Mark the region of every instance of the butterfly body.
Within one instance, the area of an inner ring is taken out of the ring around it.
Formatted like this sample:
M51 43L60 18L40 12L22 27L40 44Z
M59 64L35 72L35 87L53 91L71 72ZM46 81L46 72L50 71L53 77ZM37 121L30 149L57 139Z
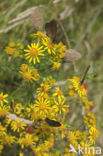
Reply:
M53 120L52 120L48 118L45 119L45 120L48 125L52 127L60 127L61 126L60 122Z

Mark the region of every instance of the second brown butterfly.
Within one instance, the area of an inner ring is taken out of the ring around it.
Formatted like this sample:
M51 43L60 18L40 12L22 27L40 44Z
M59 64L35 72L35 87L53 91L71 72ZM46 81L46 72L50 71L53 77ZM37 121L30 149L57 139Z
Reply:
M55 19L51 20L51 21L46 23L45 26L45 30L47 35L54 41L56 37L57 31L57 23Z

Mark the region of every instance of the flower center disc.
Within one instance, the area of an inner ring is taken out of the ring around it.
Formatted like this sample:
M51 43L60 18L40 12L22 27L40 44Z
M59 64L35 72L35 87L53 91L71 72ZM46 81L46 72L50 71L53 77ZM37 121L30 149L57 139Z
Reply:
M35 48L31 48L30 51L30 55L33 57L37 57L38 55L38 50Z

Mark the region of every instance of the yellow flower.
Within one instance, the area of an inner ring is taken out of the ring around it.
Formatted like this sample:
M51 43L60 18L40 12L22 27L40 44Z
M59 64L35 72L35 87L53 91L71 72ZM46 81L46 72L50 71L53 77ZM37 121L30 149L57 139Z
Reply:
M62 100L60 96L58 96L58 101L55 100L54 103L55 101L55 105L53 107L55 110L56 111L60 113L61 115L61 113L66 111L64 110L70 106L63 104L65 103L65 99Z
M21 103L16 103L15 101L15 105L13 109L14 109L14 113L16 113L16 114L21 116L22 117L23 117L23 113L21 112L25 109L24 108Z
M75 91L71 90L67 93L71 96L75 95L74 94L74 92Z
M3 96L3 92L1 93L0 94L0 104L3 105L3 103L7 103L9 102L5 99L8 95L9 94L4 94Z
M20 71L26 72L28 68L28 65L26 64L22 64L20 68L22 70Z
M26 146L25 138L23 137L24 138L19 138L18 142L21 146L21 148L25 148L23 147Z
M51 88L50 85L49 85L45 83L41 83L40 86L41 87L37 89L37 93L39 97L44 97L44 95L46 95L48 90Z
M11 41L9 44L9 45L11 48L15 47L15 42Z
M58 45L59 47L59 51L61 52L65 52L67 49L67 47L61 42L60 41Z
M18 72L22 75L22 76L24 80L32 82L32 80L36 80L35 81L39 79L40 77L39 73L38 75L38 70L34 68L35 69L30 69L27 64L22 64L20 68L22 70Z
M49 148L48 149L52 147L53 147L54 143L54 139L51 137L50 139L44 142L45 146Z
M20 132L20 131L25 129L26 124L25 123L21 123L18 118L17 121L12 121L11 125L11 129L15 132L15 131Z
M87 136L86 131L85 131L81 132L80 138L82 138L80 139L86 141L87 137L86 134Z
M33 136L30 134L26 134L25 137L20 138L18 141L18 142L21 146L21 148L24 148L24 146L28 147L28 146L32 148L33 148L33 147L35 143L33 139Z
M17 56L15 57L19 56L20 52L16 50L14 50L14 56Z
M86 125L92 127L90 126L96 127L96 121L95 116L92 112L91 114L89 111L85 117L84 122Z
M11 136L6 134L4 138L4 144L9 145L9 146L15 142L16 137L15 136Z
M79 93L80 97L85 96L87 96L87 91L84 87L84 85L79 84L76 89L76 87L75 86L75 90L78 90L78 95Z
M75 143L77 138L74 132L73 131L69 131L68 137L67 137L69 142L73 144Z
M45 83L46 84L51 86L57 81L51 76L50 76L46 78Z
M46 36L43 32L37 31L37 36L40 37L45 37Z
M20 152L19 155L20 156L24 156L24 154Z
M4 116L9 112L10 108L9 106L0 106L0 117L3 117Z
M91 109L89 108L94 105L93 101L88 101L87 97L83 97L81 98L84 103L85 109L87 110Z
M54 98L56 96L57 96L61 98L65 99L65 98L62 91L61 91L59 87L55 87L56 90L55 93L53 93Z
M21 51L22 49L23 51L24 47L21 43L17 43L17 45Z
M52 70L58 70L61 66L62 65L61 62L53 62Z
M73 89L73 85L69 85L68 87L69 89Z
M75 76L71 79L68 79L71 83L72 81L73 87L75 90L76 91L77 91L80 97L85 96L87 96L87 91L84 86L85 85L81 85L80 82L80 78Z
M34 106L37 113L38 111L38 115L39 113L44 119L48 113L48 111L50 108L50 101L46 99L42 98L38 98L38 100L36 100Z
M73 95L74 98L77 98L78 96L77 92L76 94L75 92Z
M55 44L54 46L56 50L56 55L57 55L59 59L61 59L65 56L65 52L67 49L65 45L64 46L62 42L58 43L60 44Z
M7 45L6 49L5 49L8 55L12 55L14 53L14 49L8 46Z
M33 108L31 108L30 114L31 120L35 121L36 120L39 118L39 114L36 112L35 107Z
M89 130L89 136L90 134L89 138L91 143L95 143L95 140L98 138L99 132L95 127L91 127Z
M32 73L30 72L32 72L28 67L28 71L24 72L20 71L20 73L22 76L24 80L32 82L33 76L32 78Z
M65 152L68 152L69 151L69 147L65 147Z
M61 137L64 138L67 133L67 129L65 125L63 123L59 128L59 129L61 133Z
M34 136L33 140L36 142L39 140L38 136Z
M22 73L22 78L23 76L24 80L31 81L32 83L32 75L30 70L29 70L26 72Z
M40 63L40 61L38 57L39 55L43 56L45 55L41 52L45 51L41 49L44 47L42 45L40 48L38 42L37 44L35 43L31 43L31 47L29 44L28 46L29 50L23 50L27 53L25 55L27 60L28 59L29 59L29 63L31 63L33 59L33 63L35 64L37 60L38 63Z
M42 32L39 31L35 34L30 34L30 37L33 38L43 38L47 36Z
M48 52L51 56L52 53L55 54L55 50L54 45L50 39L51 38L47 37L43 39L42 42L45 47L44 48L44 49L49 51Z

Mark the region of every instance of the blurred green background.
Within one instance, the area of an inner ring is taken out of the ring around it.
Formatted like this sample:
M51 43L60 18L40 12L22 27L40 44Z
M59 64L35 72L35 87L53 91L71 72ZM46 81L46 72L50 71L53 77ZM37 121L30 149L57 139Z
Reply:
M31 84L27 84L27 88L23 82L22 87L20 83L19 83L21 78L18 72L20 67L21 61L20 59L16 58L9 59L5 51L5 47L7 46L10 41L19 42L24 44L25 47L27 43L30 43L30 39L29 34L36 32L30 24L29 17L20 24L13 28L9 29L11 25L16 23L8 24L9 20L15 19L18 14L28 9L33 7L43 5L44 17L45 22L46 22L53 18L58 17L63 25L66 32L71 43L72 49L75 49L82 54L82 59L78 60L75 64L79 72L75 73L72 63L64 63L61 69L53 74L53 72L50 73L57 79L57 81L61 80L65 80L65 79L73 76L74 75L82 76L83 72L89 63L91 66L86 82L89 88L88 91L88 95L89 99L94 101L95 105L95 110L97 121L97 125L100 132L100 136L96 144L103 148L102 142L103 136L103 132L102 134L103 128L103 57L102 53L103 49L103 0L54 0L56 1L50 0L29 0L31 1L23 0L22 1L16 0L0 0L0 92L2 91L9 94L11 99L13 98L18 101L22 102L27 101L31 101L33 95L33 91L36 86L38 86L38 83L34 84L31 90ZM57 42L61 41L65 44L67 44L64 34L59 25L58 26L58 33L56 38ZM76 105L75 108L76 110Z

